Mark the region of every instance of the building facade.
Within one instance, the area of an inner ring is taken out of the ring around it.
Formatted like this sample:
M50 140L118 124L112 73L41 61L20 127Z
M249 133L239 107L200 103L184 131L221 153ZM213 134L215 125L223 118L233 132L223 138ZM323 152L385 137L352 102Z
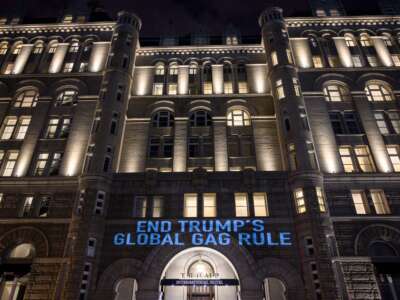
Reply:
M217 39L194 35L189 38L144 39L140 37L141 20L133 14L121 11L116 22L90 22L70 16L55 24L28 25L5 20L0 29L0 299L131 300L185 300L400 299L400 80L400 16L343 16L342 7L328 1L325 9L314 3L315 17L283 18L281 8L269 8L259 18L261 35L255 38L242 37L231 32Z

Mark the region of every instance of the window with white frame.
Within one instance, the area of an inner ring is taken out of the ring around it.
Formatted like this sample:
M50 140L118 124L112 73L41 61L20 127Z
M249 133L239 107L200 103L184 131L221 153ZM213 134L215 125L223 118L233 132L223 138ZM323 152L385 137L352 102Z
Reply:
M354 67L361 67L363 66L360 55L352 55L352 60Z
M156 65L155 70L155 75L157 75L161 76L165 74L165 68L164 64L160 63Z
M248 194L246 193L236 193L234 194L235 204L235 209L236 217L249 217L249 209Z
M34 89L30 89L19 93L16 98L14 103L14 107L34 107L36 106L39 95L39 93Z
M203 217L208 217L212 218L217 216L217 209L216 194L214 193L204 193L203 196Z
M385 113L383 112L376 112L378 111L374 112L374 117L376 121L377 126L381 134L389 134L389 129L386 122L385 117Z
M393 97L391 89L387 86L383 84L379 83L370 83L366 85L365 90L368 100L376 102L381 101L390 101L394 100Z
M323 213L326 212L326 204L324 193L321 187L316 187L316 193L318 202L319 210L319 211Z
M298 188L293 191L295 203L296 210L298 214L301 214L306 212L306 208L304 192L302 188Z
M21 214L22 217L28 217L32 216L33 208L33 203L34 197L32 196L25 196L23 200L23 202Z
M368 35L366 34L362 34L360 37L360 42L361 46L366 47L368 47L372 46L372 43Z
M48 49L48 53L50 54L54 54L56 51L58 47L58 43L57 42L53 42L51 43L50 44L50 45Z
M368 62L371 67L375 67L379 66L379 63L378 58L374 55L367 55L366 57Z
M37 158L35 167L34 174L35 176L39 176L43 175L43 174L49 158L50 153L40 153Z
M278 99L282 99L285 98L285 93L282 79L280 79L275 82L276 91L277 93Z
M337 102L349 100L350 96L350 92L349 91L345 86L338 84L331 83L324 86L323 91L325 98L326 101L335 102Z
M178 75L178 65L174 64L173 64L169 66L169 75L176 75L174 76Z
M386 148L393 167L394 172L400 172L400 150L398 145L387 145Z
M197 207L198 207L198 203L197 194L193 193L188 193L190 194L184 194L184 217L189 218L193 218L198 216Z
M86 62L81 62L79 66L79 72L84 73L82 72L87 72L88 70L88 63Z
M224 82L224 93L227 94L232 94L233 92L233 85L231 81L227 81L229 82Z
M164 85L163 83L154 83L153 86L153 90L152 94L155 95L163 95L163 91Z
M98 191L96 195L96 199L94 209L94 214L97 215L103 215L105 202L106 193L103 191Z
M66 138L68 137L72 121L72 117L52 117L54 118L50 118L46 129L45 135L44 137L48 139L57 138Z
M6 118L3 123L1 135L1 139L4 140L15 139L20 140L24 139L31 121L31 117L29 116L20 116L19 118L15 116L11 116Z
M25 137L29 127L31 121L31 117L29 116L24 116L19 118L18 126L15 133L15 139L19 140L23 140Z
M77 53L79 50L79 42L74 42L70 45L69 50L69 52L72 53Z
M339 148L339 152L344 170L347 173L355 172L356 170L352 155L352 151L351 147L345 146L340 146Z
M62 91L57 97L57 105L66 106L71 105L75 105L77 102L78 93L76 90L70 89L69 89Z
M1 140L7 140L12 138L14 134L15 129L18 121L18 118L14 116L10 116L5 119L3 123L1 136Z
M265 217L269 216L268 202L267 198L267 194L264 192L255 192L254 194L253 192L253 196L254 216L257 217Z
M356 156L361 173L362 172L374 172L375 170L374 164L371 157L368 146L355 146L354 148L354 152Z
M160 110L153 115L152 119L152 123L153 127L160 128L169 127L173 127L174 125L174 118L173 113L167 110Z
M360 190L352 190L351 193L354 206L356 213L356 214L361 215L369 214L371 212L370 211L367 198L365 192Z
M2 166L2 172L1 176L6 177L12 176L13 171L17 161L19 155L19 151L17 150L9 150L11 151L7 151L4 155L1 156L5 157L1 160L3 161ZM3 153L5 152L0 152Z
M229 112L227 116L227 125L230 127L235 127L250 126L251 124L250 116L247 111L239 109L234 109Z
M347 46L350 47L356 47L356 43L353 37L353 36L346 34L345 37L345 41Z
M164 202L164 198L161 196L154 196L153 199L152 216L154 218L160 218L163 216Z
M23 44L21 43L18 44L14 46L12 54L16 55L20 54L20 53L22 49Z
M391 55L394 66L399 67L400 65L400 55L398 54L393 54Z
M389 214L391 213L389 205L387 199L383 190L370 190L371 197L372 201L375 211L376 214L381 215L385 214Z

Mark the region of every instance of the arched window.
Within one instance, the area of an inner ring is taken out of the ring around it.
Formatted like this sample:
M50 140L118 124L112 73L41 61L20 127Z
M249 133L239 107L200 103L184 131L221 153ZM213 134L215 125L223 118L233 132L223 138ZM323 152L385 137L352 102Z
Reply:
M190 126L193 127L206 127L211 126L212 122L211 117L207 111L203 110L197 110L192 113L190 117Z
M343 85L336 83L331 83L324 86L323 91L325 98L326 101L335 102L346 101L350 99L350 93L347 87Z
M197 75L198 71L198 66L197 64L192 62L191 64L190 62L189 69L189 75Z
M157 63L155 67L155 75L164 75L165 73L165 67L163 63Z
M344 38L345 37L346 46L347 45L349 47L356 47L356 43L354 38L353 35L349 34L345 34Z
M36 106L39 95L38 91L35 89L28 89L23 91L18 94L15 100L14 107L34 107Z
M178 75L178 65L175 63L171 63L169 66L169 75L176 75L174 76Z
M249 126L251 125L250 116L247 111L239 109L234 109L229 112L227 118L227 125L230 127L236 127Z
M77 103L77 99L78 93L76 90L72 89L67 89L58 94L57 99L57 105L65 106L74 105Z
M33 258L35 255L35 249L33 245L29 243L23 243L18 245L11 250L8 255L8 258L13 259L26 259Z
M155 113L152 119L153 128L154 127L158 128L169 127L173 127L174 123L174 118L173 113L167 110L163 110Z
M393 41L391 35L388 33L383 33L381 37L387 47L392 47L393 45Z
M33 51L34 54L42 54L44 49L44 43L43 41L39 41L35 43Z
M388 243L382 240L376 240L378 241L374 241L369 245L368 250L368 255L373 257L382 256L390 257L391 256L395 257L398 256L398 255L395 249Z
M6 42L4 42L0 44L0 55L5 55L7 53L8 49L8 43Z
M286 294L286 288L283 282L280 280L276 278L271 277L269 278L264 279L264 286L265 300L285 300L287 299Z
M376 83L372 82L374 83L367 83L365 90L367 97L369 101L390 101L394 100L394 98L390 87L385 84L381 83Z
M21 52L22 46L23 45L22 42L18 42L17 44L16 42L16 46L15 44L12 52L12 54L17 55Z
M79 42L77 41L73 41L70 46L69 48L69 52L72 53L77 53L79 50Z
M136 300L136 293L138 289L137 281L133 278L126 278L119 280L115 288L115 295L114 300Z
M365 47L369 47L373 45L372 44L369 36L367 35L369 34L363 34L360 36L360 40L361 46Z
M56 52L58 45L58 41L51 41L48 48L48 53L50 54L54 54Z

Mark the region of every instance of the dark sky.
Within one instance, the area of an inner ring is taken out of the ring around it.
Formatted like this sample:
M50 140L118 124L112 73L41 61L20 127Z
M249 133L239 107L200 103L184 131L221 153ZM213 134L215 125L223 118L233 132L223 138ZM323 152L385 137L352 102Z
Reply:
M285 16L306 16L310 14L307 0L178 0L100 0L102 4L112 17L120 9L126 9L134 12L140 16L143 22L141 36L178 35L184 35L194 32L201 32L219 35L230 25L240 30L243 35L254 35L259 33L257 19L261 11L272 4L284 8ZM86 9L86 1L78 0L0 0L0 15L24 15L30 18L47 18L62 15L65 7L75 12ZM377 13L376 0L343 0L349 14L372 14Z

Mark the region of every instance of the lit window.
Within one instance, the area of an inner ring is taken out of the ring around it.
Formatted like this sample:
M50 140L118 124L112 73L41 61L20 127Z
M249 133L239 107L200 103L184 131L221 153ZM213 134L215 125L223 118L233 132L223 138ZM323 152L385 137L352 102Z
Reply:
M70 62L69 63L65 63L63 70L64 73L68 73L72 72L74 65L74 63Z
M371 40L370 39L368 35L364 34L362 36L361 34L360 40L361 46L365 47L369 47L372 46Z
M227 94L232 94L233 92L233 86L232 82L224 82L224 93Z
M39 217L43 218L48 217L50 201L50 197L48 196L42 196L38 199L39 201L39 206L38 217Z
M184 194L184 217L189 218L197 217L197 194Z
M389 47L393 46L393 45L392 41L390 37L386 35L384 35L381 37L386 46Z
M388 154L393 166L394 171L396 172L400 172L400 157L399 146L387 146L387 150Z
M74 42L70 45L69 50L69 52L72 53L77 53L79 50L79 44L78 42Z
M312 56L312 57L314 68L323 68L323 64L322 60L320 56Z
M15 101L14 106L15 107L34 107L36 106L39 95L37 91L32 89L31 90L27 90L20 93L18 95Z
M169 68L169 75L178 75L178 66L176 65L171 65Z
M238 109L236 109L229 112L227 118L227 125L230 127L235 127L250 126L251 124L250 117L248 113L246 111Z
M383 214L390 214L390 210L385 194L383 190L370 190L372 200L375 210L376 214L382 215Z
M174 124L174 118L173 114L169 111L164 110L166 111L159 111L153 115L152 121L153 127L158 127L156 128L165 127L172 127Z
M374 115L376 122L378 128L381 134L389 134L389 130L385 119L385 114L382 112L375 112Z
M356 214L362 215L369 214L370 211L369 208L366 196L364 191L358 191L352 190L351 193L353 201L354 206L355 208Z
M316 187L316 192L319 208L320 212L326 212L325 198L324 195L323 191L321 187Z
M286 51L288 62L289 64L293 64L293 59L290 49L286 49Z
M354 67L361 67L363 66L362 63L361 59L359 55L352 55L352 59Z
M192 75L196 75L198 72L198 66L195 64L190 64L189 69L189 74Z
M155 68L155 75L164 75L165 73L165 66L162 64L157 64Z
M163 197L159 196L155 196L154 195L153 200L152 217L155 218L161 218L163 214L163 207L164 201Z
M295 95L299 97L300 97L301 93L300 95L300 83L298 79L299 78L292 78L293 82L294 89L295 91Z
M394 66L399 67L400 65L400 55L396 54L395 55L391 55L393 63L394 63Z
M211 126L212 123L210 114L207 111L203 110L197 110L193 112L190 117L190 126L193 127L206 127Z
M88 70L88 63L86 62L82 62L81 64L80 62L79 71L80 72L87 72Z
M259 192L257 193L253 193L254 214L255 217L265 217L269 216L268 204L267 203L267 197L266 193Z
M358 163L361 172L374 172L375 170L374 165L367 146L355 146L354 150Z
M392 112L388 112L388 116L390 120L392 126L394 130L394 133L399 134L400 134L400 115L399 113L395 111L390 111Z
M58 47L58 44L56 43L51 43L49 47L48 52L50 54L54 54L56 51Z
M28 130L31 120L31 117L20 117L19 120L17 129L15 135L15 139L20 140L24 139Z
M276 81L275 85L278 98L278 99L282 99L285 98L285 93L283 83L284 82L280 79Z
M6 43L1 43L0 46L0 55L5 55L8 51L8 44Z
M356 45L356 44L353 37L349 35L345 35L345 41L347 46L350 47L355 47Z
M294 194L296 210L298 214L301 214L306 212L306 207L304 193L302 188L299 188L294 190Z
M348 173L355 172L355 167L352 156L350 147L342 146L340 147L339 148L339 152L344 169L345 172Z
M4 122L3 125L1 137L1 140L7 140L12 138L18 121L18 118L16 117L7 117Z
M372 55L367 55L367 60L369 64L371 67L375 67L379 66L378 60L376 56Z
M329 84L323 88L323 90L326 101L336 102L348 100L350 96L348 89L341 85L337 84Z
M57 104L59 105L66 106L71 105L75 105L77 101L78 92L75 90L66 90L62 92L57 96Z
M238 88L239 94L244 94L248 93L248 86L247 82L243 81L238 83Z
M34 54L42 54L44 49L44 44L43 42L39 42L35 44L33 51Z
M236 193L234 194L235 198L235 207L236 217L249 217L249 210L248 195L245 193Z
M216 196L216 194L214 193L206 193L204 194L203 195L203 216L206 217L216 217L217 215Z
M169 83L168 86L168 94L171 95L177 95L177 84L175 83Z
M392 101L393 97L390 89L386 86L382 84L375 83L371 83L366 85L365 90L367 97L369 101Z
M12 54L17 55L21 52L22 48L23 45L21 44L19 44L15 46L13 50Z
M26 196L24 199L21 216L23 217L27 217L31 216L33 207L33 203L34 197L32 196Z
M11 250L7 258L33 258L33 257L35 254L35 249L33 245L29 243L22 243L17 246ZM7 298L5 299L10 299L8 298Z
M153 88L153 95L163 95L163 87L164 87L163 83L154 83Z
M212 94L213 90L212 89L212 82L204 82L203 87L203 93L207 95L208 94Z
M4 74L7 75L12 74L12 72L14 68L14 63L12 62L10 62L6 64L6 69L5 67Z
M19 155L19 151L8 151L6 155L5 156L5 161L3 165L2 176L7 177L12 176L13 171Z
M271 57L272 65L274 66L278 65L278 58L277 53L278 52L274 51L271 53Z
M137 196L136 198L135 196L136 210L136 217L142 218L146 218L147 212L147 197L143 196Z
M340 61L338 57L339 56L328 55L328 62L330 66L331 67L333 68L340 67Z

